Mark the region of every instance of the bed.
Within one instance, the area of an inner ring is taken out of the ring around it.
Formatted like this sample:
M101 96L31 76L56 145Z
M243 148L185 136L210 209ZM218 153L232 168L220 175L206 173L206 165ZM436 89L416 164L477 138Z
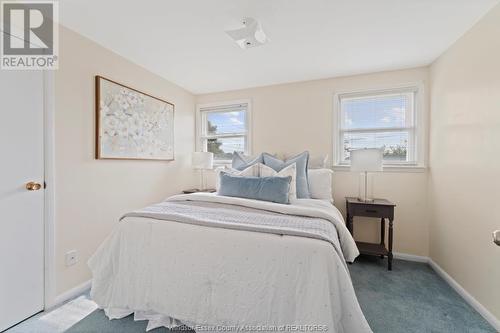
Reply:
M339 211L330 203L322 200L296 199L289 205L203 193L173 196L164 202L125 215L119 224L91 258L88 263L93 275L91 297L110 319L121 318L134 313L135 320L149 320L148 330L161 326L169 328L184 324L198 331L316 331L357 333L371 331L356 298L346 263L353 261L359 253Z

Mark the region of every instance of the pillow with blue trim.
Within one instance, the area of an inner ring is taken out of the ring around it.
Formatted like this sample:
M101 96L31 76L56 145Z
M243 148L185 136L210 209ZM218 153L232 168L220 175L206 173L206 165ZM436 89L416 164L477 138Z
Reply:
M302 199L309 199L310 195L308 181L308 167L309 153L310 152L306 151L302 153L288 159L284 161L277 158L269 154L265 153L262 154L264 165L268 166L278 172L291 164L296 163L296 186L297 198Z

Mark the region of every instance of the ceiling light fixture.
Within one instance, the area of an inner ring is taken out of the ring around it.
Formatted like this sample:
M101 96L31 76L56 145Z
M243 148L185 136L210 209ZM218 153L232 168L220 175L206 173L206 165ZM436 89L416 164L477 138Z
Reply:
M269 39L266 35L262 29L260 22L252 18L244 18L242 23L244 27L233 30L226 30L226 33L243 49L260 46L266 43Z

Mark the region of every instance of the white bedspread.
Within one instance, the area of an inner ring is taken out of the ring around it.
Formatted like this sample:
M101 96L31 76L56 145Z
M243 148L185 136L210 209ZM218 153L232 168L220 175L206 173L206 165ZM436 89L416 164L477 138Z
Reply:
M250 331L279 330L295 330L289 325L316 325L316 330L332 332L371 332L358 304L345 263L329 242L311 238L218 228L139 217L127 217L122 221L89 261L93 276L91 296L110 318L119 318L135 312L136 319L150 319L149 328L160 326L175 326L182 322L200 331L217 328L222 332L231 328ZM176 196L169 200L194 200L225 203L287 214L317 217L343 222L340 213L331 205L315 200L297 200L291 205L283 205L244 199L222 197L208 194L194 194L186 196ZM357 256L357 250L343 229L343 223L336 223L344 256ZM310 332L315 330L313 326L304 328Z

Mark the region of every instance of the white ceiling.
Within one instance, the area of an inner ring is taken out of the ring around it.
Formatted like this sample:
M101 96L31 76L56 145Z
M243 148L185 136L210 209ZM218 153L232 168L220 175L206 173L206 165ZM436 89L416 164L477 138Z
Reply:
M176 0L149 0L145 1L115 0L62 0L60 4L60 19L63 24L138 64L194 93L203 93L363 73L428 65L441 54L499 1L495 0ZM259 19L272 42L260 47L242 50L227 36L223 30L236 27L245 15Z

